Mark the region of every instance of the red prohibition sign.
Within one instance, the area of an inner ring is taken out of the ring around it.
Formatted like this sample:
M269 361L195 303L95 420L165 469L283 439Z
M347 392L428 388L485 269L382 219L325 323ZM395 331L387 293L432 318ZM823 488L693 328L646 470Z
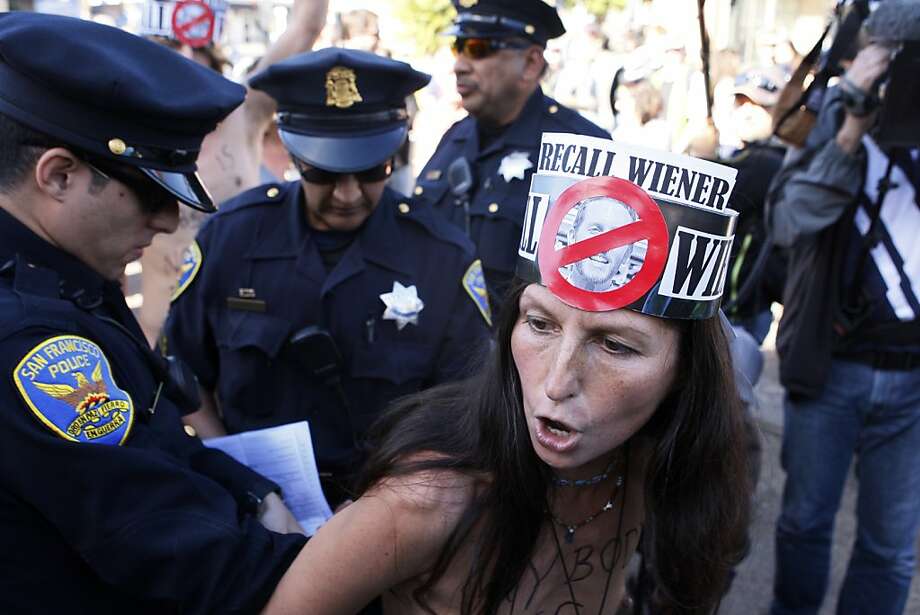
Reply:
M211 42L215 25L215 15L211 8L201 0L183 0L175 5L172 17L172 25L174 34L179 41L194 48L202 47Z
M563 192L549 213L539 243L539 266L543 284L568 305L588 311L608 311L629 305L644 295L657 281L665 266L669 238L667 226L658 206L640 187L624 179L609 177L599 177L580 181ZM604 292L587 291L574 286L561 275L560 268L602 252L648 239L648 247L643 265L634 278L619 288ZM608 197L626 204L638 214L639 220L608 231L557 250L554 243L564 216L575 206L588 198Z

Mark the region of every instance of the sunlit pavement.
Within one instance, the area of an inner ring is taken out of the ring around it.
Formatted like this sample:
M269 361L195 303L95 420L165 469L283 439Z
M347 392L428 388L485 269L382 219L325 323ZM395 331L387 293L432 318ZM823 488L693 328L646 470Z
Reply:
M766 343L764 372L756 389L759 405L757 416L762 435L763 445L762 471L755 498L751 553L738 569L734 583L719 612L723 615L759 615L768 611L772 591L774 558L774 525L779 512L784 475L779 463L782 428L782 409L783 389L778 383L776 355L769 338ZM837 518L832 555L831 584L820 615L832 615L836 608L836 598L846 569L849 552L855 536L855 506L856 482L852 474L846 487L841 508ZM911 615L920 615L920 583L916 574L906 612Z

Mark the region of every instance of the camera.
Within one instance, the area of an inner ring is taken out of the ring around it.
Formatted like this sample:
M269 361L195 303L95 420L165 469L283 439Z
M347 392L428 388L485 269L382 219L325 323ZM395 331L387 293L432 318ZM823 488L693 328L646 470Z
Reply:
M857 116L865 116L881 108L878 123L873 133L874 140L883 146L920 146L920 119L914 106L920 95L920 2L905 0L884 0L862 20L859 36L853 36L853 24L868 11L869 5L863 0L856 0L842 16L845 28L842 24L828 55L835 55L835 62L854 57L858 51L860 39L864 42L878 43L890 48L893 56L887 72L866 92L842 77L840 85L844 103L849 112Z

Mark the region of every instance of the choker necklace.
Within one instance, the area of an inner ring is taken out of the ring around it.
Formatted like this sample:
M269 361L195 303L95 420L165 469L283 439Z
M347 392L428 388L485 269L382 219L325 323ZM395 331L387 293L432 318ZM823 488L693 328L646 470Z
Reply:
M567 544L571 544L574 539L574 535L576 530L588 524L603 513L613 509L613 505L620 487L623 483L623 475L621 474L616 479L613 491L607 501L601 509L579 522L572 524L567 524L552 514L551 510L547 507L546 512L550 519L565 530L564 540ZM555 529L553 532L555 538Z
M595 485L607 479L610 473L617 463L618 459L614 458L609 464L602 474L599 474L587 479L569 479L563 478L553 475L553 484L558 487L579 487Z

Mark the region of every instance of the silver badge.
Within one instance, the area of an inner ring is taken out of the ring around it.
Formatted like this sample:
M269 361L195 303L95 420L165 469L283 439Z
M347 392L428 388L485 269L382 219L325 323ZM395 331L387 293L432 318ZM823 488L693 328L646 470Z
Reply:
M412 285L407 287L394 280L393 288L391 292L381 294L380 298L386 306L383 316L384 320L396 320L397 328L401 331L408 323L418 325L418 315L424 307L424 303L418 296L416 286Z
M533 168L533 164L529 159L529 153L524 151L517 151L506 156L502 159L498 173L503 176L505 181L509 182L513 179L517 179L524 180L526 171Z

